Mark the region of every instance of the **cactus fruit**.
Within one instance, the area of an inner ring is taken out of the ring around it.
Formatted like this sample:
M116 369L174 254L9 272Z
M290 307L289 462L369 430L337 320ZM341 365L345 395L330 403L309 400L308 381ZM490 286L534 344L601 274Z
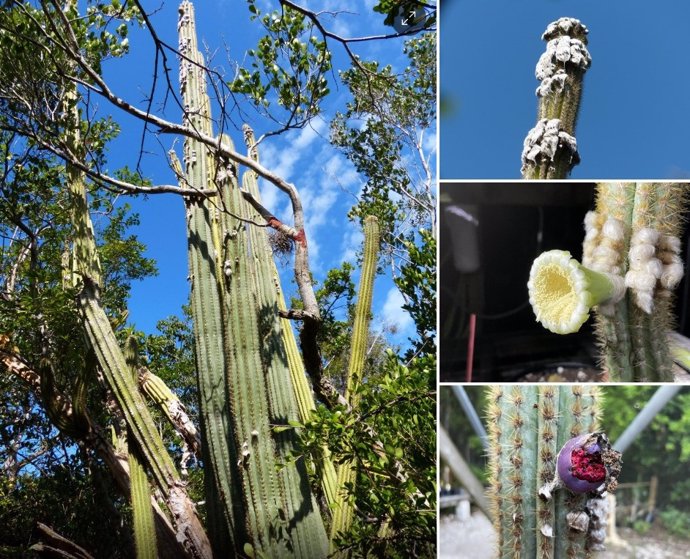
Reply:
M597 541L588 529L599 525L594 521L590 524L588 501L599 497L594 491L614 490L620 467L620 455L611 449L605 436L597 431L599 391L594 386L518 386L508 387L499 385L490 388L488 410L490 430L489 454L492 486L490 492L494 522L498 538L499 557L504 559L517 557L547 559L585 557Z
M602 183L597 186L596 208L586 215L582 265L562 251L550 251L538 257L533 265L528 286L531 302L537 319L548 329L557 333L575 332L586 320L591 308L596 309L596 330L602 351L602 364L612 381L673 381L672 359L667 336L672 327L671 303L674 289L683 277L684 268L680 257L682 214L688 198L688 186L671 183Z
M525 138L522 156L522 176L527 179L550 179L565 178L579 161L576 139L574 133L582 92L583 76L591 64L591 58L586 48L588 30L579 20L571 18L561 18L548 26L541 38L547 42L546 52L539 59L535 73L537 78L541 83L535 92L539 99L537 123Z

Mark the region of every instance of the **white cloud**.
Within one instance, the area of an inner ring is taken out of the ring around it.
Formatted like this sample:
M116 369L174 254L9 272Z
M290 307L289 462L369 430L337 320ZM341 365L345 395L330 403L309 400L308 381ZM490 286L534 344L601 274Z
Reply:
M343 237L342 247L343 249L343 261L354 263L355 262L357 253L363 242L363 233L357 224L348 221Z
M423 151L427 154L431 154L436 152L437 146L437 136L435 131L429 131L429 133L425 135L423 139L422 146Z
M395 326L398 334L402 334L413 325L413 321L408 312L402 309L402 305L404 304L404 300L397 287L391 287L388 292L382 310L382 317L385 325L391 326Z
M321 119L315 119L310 125L298 131L292 131L281 137L277 138L273 141L267 140L260 145L261 162L269 169L286 180L292 180L292 174L297 163L304 156L304 152L318 138L322 136L327 123Z
M322 185L329 186L337 183L342 189L348 189L356 184L360 181L360 177L353 165L348 162L341 154L337 153L328 159L322 167L325 173L324 177L322 181Z

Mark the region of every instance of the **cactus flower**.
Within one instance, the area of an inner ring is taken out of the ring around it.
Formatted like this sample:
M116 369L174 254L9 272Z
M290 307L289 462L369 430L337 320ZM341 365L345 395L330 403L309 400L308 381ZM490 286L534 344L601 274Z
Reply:
M528 283L529 299L537 319L546 328L554 333L563 334L576 332L588 318L590 309L596 305L621 298L624 292L624 288L614 275L592 271L583 266L566 251L552 250L542 254L533 262Z

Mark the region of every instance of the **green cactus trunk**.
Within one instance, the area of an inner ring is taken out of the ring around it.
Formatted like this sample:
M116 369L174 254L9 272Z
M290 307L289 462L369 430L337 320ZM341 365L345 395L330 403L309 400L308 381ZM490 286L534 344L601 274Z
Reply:
M493 510L493 518L498 538L498 556L502 559L527 558L550 559L581 558L587 556L587 532L576 531L569 526L568 514L584 510L588 495L577 495L565 489L558 490L552 499L546 501L538 496L539 488L553 480L558 452L567 440L573 437L595 431L597 427L598 407L598 388L589 386L499 386L490 387L488 417L490 443L489 452L491 475L490 497Z
M191 557L210 557L211 551L209 541L196 513L196 509L189 498L135 382L108 318L100 302L101 268L97 251L94 231L90 216L83 172L68 163L66 167L70 199L71 219L73 228L71 257L66 263L69 269L64 272L65 281L80 289L78 301L83 318L86 337L107 382L115 397L125 419L131 438L130 442L152 474L155 482L173 515L178 538ZM66 95L66 111L73 116L73 122L66 139L72 153L81 153L80 120L77 104L78 95L75 87L71 94Z
M154 559L158 556L157 549L155 527L148 479L144 470L135 453L129 453L129 459L131 482L131 498L137 559Z
M280 329L281 341L274 340L280 352L284 351L289 370L300 422L305 422L311 417L311 413L316 407L311 387L308 381L290 320L285 318L280 318ZM287 308L281 286L277 268L273 256L273 251L269 243L267 234L262 230L253 226L250 230L251 243L254 248L254 263L263 281L258 282L262 298L262 305L272 311L285 312ZM337 489L336 472L328 448L324 446L320 458L316 465L326 503L329 508L335 503ZM256 201L261 201L256 173L248 169L243 176L243 189L251 194ZM243 128L245 141L251 158L258 162L259 158L253 131L247 124ZM254 221L261 218L255 211L251 217Z
M572 18L561 18L548 26L542 37L547 43L547 50L541 57L536 68L536 77L541 83L535 94L539 97L537 123L525 139L522 157L522 176L527 179L557 179L567 177L573 166L580 162L574 132L581 99L583 78L592 61L586 47L588 29L577 20Z
M369 215L364 221L364 247L363 262L355 314L347 377L346 398L352 409L356 409L359 400L358 389L362 380L369 336L369 327L374 281L379 251L379 226L377 218ZM345 494L351 492L356 482L356 470L351 462L340 464L337 470L337 486L340 491L333 515L330 537L331 541L331 549L335 550L334 541L337 536L344 533L351 527L354 516L354 502Z
M320 558L327 554L326 532L311 491L304 461L288 462L288 456L293 449L295 433L291 430L272 429L299 419L283 339L281 319L278 315L277 280L264 239L246 221L255 217L241 195L237 182L237 168L229 161L218 160L208 147L188 138L185 143L185 172L181 181L183 187L206 189L215 185L218 194L210 199L187 201L188 241L197 369L204 440L204 456L207 467L207 498L209 523L215 552L218 556L245 554L251 556ZM179 25L181 61L180 82L187 122L197 129L212 135L202 56L197 49L193 6L187 1L181 3ZM230 140L224 136L221 141L231 146Z

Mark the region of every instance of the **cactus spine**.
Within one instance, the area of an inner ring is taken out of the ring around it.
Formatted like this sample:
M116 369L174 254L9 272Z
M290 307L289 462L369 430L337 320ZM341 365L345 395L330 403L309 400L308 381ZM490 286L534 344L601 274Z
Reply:
M498 535L498 557L505 559L517 557L547 559L587 557L587 530L579 531L571 528L573 514L584 510L587 500L587 494L576 495L565 489L558 490L554 497L547 501L538 496L539 488L550 481L554 476L558 451L568 439L596 430L598 414L598 388L590 386L496 386L489 389L488 419L490 443L489 454L491 477L490 499L492 504L494 524Z
M552 179L565 178L579 161L574 131L581 98L583 77L592 61L586 47L588 30L580 21L572 18L561 18L548 26L541 38L547 42L547 49L538 62L535 74L541 84L535 93L539 97L537 123L525 139L522 157L522 176L527 179Z
M572 328L566 328L558 333L576 331L593 306L596 310L596 330L602 351L602 365L613 381L668 381L673 379L672 358L667 335L672 326L671 304L673 293L683 275L683 264L680 257L682 214L688 198L687 186L671 183L602 183L597 186L596 208L586 215L582 268L607 277L612 288L606 296L598 296L587 286L572 284L570 290L560 289L555 281L546 281L543 255L536 260L529 279L530 299L538 319L546 325L549 321L549 309L542 303L558 301L577 292L583 304L577 310L581 315Z
M188 241L197 369L205 442L205 462L208 466L207 483L208 513L215 553L219 555L243 554L251 556L318 558L327 554L327 540L323 523L307 483L306 467L302 460L285 465L295 436L291 430L276 432L271 428L298 419L286 355L283 347L274 276L264 262L270 256L265 253L255 231L247 231L246 220L253 217L238 188L236 167L229 162L217 159L209 149L198 141L187 139L185 143L185 172L180 182L184 188L203 188L215 184L217 196L187 201ZM187 0L180 4L179 32L180 68L180 86L185 105L185 120L196 129L212 135L202 56L197 47L193 7Z
M356 304L345 397L352 408L356 408L359 399L358 391L362 378L369 334L369 328L373 291L373 286L378 258L379 248L379 227L377 218L369 215L364 221L364 247L363 264L358 292L358 299ZM336 536L348 530L351 526L354 514L354 504L342 492L354 487L356 480L356 471L351 463L340 464L337 470L337 485L340 492L335 508L331 528L331 550Z

